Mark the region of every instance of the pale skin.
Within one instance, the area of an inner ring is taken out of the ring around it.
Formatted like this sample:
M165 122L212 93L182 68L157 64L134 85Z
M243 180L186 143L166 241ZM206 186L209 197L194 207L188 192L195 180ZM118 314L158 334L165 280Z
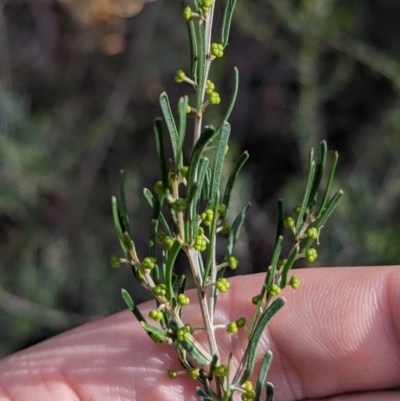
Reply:
M287 288L282 292L288 303L272 320L260 344L260 351L273 350L274 357L268 380L275 384L277 401L312 400L353 401L399 401L400 392L389 390L400 386L400 267L334 268L297 270L296 274L302 281L298 290ZM77 328L0 361L0 401L181 401L195 400L193 393L196 383L186 375L173 380L167 378L167 369L180 369L179 361L166 345L157 345L152 342L128 310L109 317ZM264 276L259 274L232 279L230 292L220 295L216 317L219 323L231 321L243 316L250 318L253 308L250 300L260 286ZM237 336L229 336L222 329L217 335L223 346L222 358L226 357L229 348L233 347L235 355L242 353L246 338L243 332ZM191 293L192 302L186 309L188 316L196 315L195 296ZM151 302L140 306L144 315L154 306Z

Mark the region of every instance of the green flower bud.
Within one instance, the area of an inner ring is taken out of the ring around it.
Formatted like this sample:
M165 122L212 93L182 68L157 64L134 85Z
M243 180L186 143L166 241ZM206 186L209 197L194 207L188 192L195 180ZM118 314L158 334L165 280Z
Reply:
M217 288L220 292L225 293L229 290L230 286L230 285L229 281L225 278L221 278L217 280L216 285Z
M286 264L287 260L288 259L279 259L277 263L278 268L281 268Z
M181 166L179 170L181 175L186 178L187 176L187 175L189 168L188 166Z
M230 225L227 221L223 221L221 225L221 233L222 233L226 234L229 233L230 229Z
M110 263L113 268L119 268L121 264L120 259L118 256L114 255L112 255L110 259Z
M309 248L306 252L306 259L310 262L312 262L316 260L318 256L318 254L315 248Z
M187 327L182 327L177 330L177 337L178 341L184 341L190 338L190 332Z
M252 303L255 305L257 305L260 300L261 300L261 296L259 295L255 295L257 296L252 297Z
M195 380L199 378L200 374L200 372L198 368L190 368L189 370L188 368L188 372L187 370L189 376L193 379L195 379Z
M227 326L227 330L228 334L233 335L233 334L237 334L238 329L237 324L236 322L230 322Z
M301 209L301 205L297 205L297 206L293 208L293 213L297 215L300 213Z
M149 311L149 317L154 320L158 322L163 318L163 316L162 312L161 312L156 309Z
M238 328L242 328L245 327L246 323L246 318L242 317L240 318L237 320L236 319L236 324Z
M218 213L224 215L226 214L227 210L227 206L224 204L222 203L218 205Z
M300 281L298 277L294 275L290 277L289 285L294 289L295 289L299 288L300 284Z
M284 227L286 228L290 228L294 227L295 223L295 219L292 217L286 217L283 222Z
M162 244L164 243L167 237L166 233L161 231L156 234L156 239L157 243Z
M187 199L183 198L178 198L176 201L171 204L171 208L176 211L178 212L182 212L186 210L188 202L187 203Z
M182 14L184 18L186 21L190 21L192 17L192 9L188 6L186 7L185 7Z
M170 369L169 371L168 369L168 374L169 378L174 379L178 376L178 372L175 370Z
M224 52L224 48L222 44L216 43L212 43L211 47L211 51L212 55L218 58L223 57Z
M184 71L182 70L178 70L175 75L175 82L180 83L184 81L186 77L186 75Z
M153 289L153 293L157 296L165 296L166 294L166 285L164 284L157 284Z
M162 181L157 181L153 188L155 193L158 194L162 194L164 190L163 186Z
M146 257L142 260L141 264L144 269L152 270L155 266L155 262L156 262L155 258L151 257Z
M247 380L242 386L242 388L246 390L247 391L249 391L253 390L253 385L251 381Z
M214 91L215 87L214 83L212 81L208 80L207 81L206 86L206 90L205 90L207 95L209 95Z
M231 255L228 259L228 264L229 268L233 269L232 270L236 269L239 265L239 261L235 256Z
M214 375L218 377L222 377L226 376L228 372L228 368L227 365L219 365L221 366L217 366L214 370Z
M164 245L167 251L171 250L172 247L174 243L174 240L170 237L166 237L165 242L164 240Z
M268 293L272 296L276 296L277 295L281 292L281 288L276 284L271 284L268 289Z
M202 252L206 250L207 246L207 242L206 241L203 237L202 235L197 235L195 238L194 248L198 251Z
M217 92L213 92L209 94L209 100L210 104L214 105L218 105L220 102L221 101L220 96Z
M159 344L163 342L164 340L162 336L161 338L161 336L154 333L151 333L150 336L153 341L157 344Z
M182 293L180 294L178 294L177 299L178 304L182 306L188 305L190 302L190 301L189 297Z
M189 105L187 105L186 110L187 115L188 114L192 112L192 107Z
M308 237L314 239L314 240L318 238L319 232L318 234L318 229L314 227L311 227L307 229L306 233Z

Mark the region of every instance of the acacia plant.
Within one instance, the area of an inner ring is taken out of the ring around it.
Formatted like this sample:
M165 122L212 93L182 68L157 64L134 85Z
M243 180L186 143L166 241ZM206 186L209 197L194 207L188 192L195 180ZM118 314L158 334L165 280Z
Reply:
M197 395L203 401L228 401L240 396L243 401L258 401L265 386L266 378L272 357L271 350L264 355L258 372L254 372L258 343L269 321L285 304L284 298L279 297L280 291L288 285L295 289L300 285L299 279L289 273L295 261L303 257L312 263L317 257L317 250L311 245L319 239L320 232L342 195L341 190L331 197L330 191L338 156L334 154L324 186L320 188L326 163L327 146L324 141L319 144L316 160L311 149L305 189L300 203L290 215L285 215L283 201L277 201L276 241L264 280L257 294L249 294L249 303L254 304L254 313L250 322L241 316L222 325L214 322L218 299L228 292L231 284L225 274L227 269L237 269L239 261L234 252L235 245L250 205L245 205L233 222L229 224L231 195L237 177L249 155L244 151L236 160L223 191L221 187L221 176L231 128L228 121L235 102L238 90L239 73L235 67L232 95L219 125L215 127L204 123L208 108L220 104L220 97L213 82L209 78L211 68L224 54L228 41L232 16L236 0L228 0L225 5L219 37L214 37L213 26L215 0L194 0L193 8L183 2L183 22L187 25L190 50L190 69L176 71L175 82L188 84L191 95L180 98L175 119L167 93L160 94L160 104L163 117L155 119L154 126L161 179L154 185L154 192L144 188L144 196L152 208L148 254L139 256L133 240L127 210L124 191L125 174L121 172L119 200L112 198L112 208L115 226L124 257L112 256L112 265L117 268L122 262L131 266L135 279L155 297L156 305L147 318L143 316L126 290L122 289L123 299L151 339L157 343L167 343L174 349L182 367L182 371L170 370L166 373L172 380L185 373L198 382ZM184 308L192 301L186 294L186 277L175 272L176 258L182 252L187 260L197 294L202 323L201 327L194 327L185 321ZM231 352L227 358L222 355L215 334L217 329L224 329L227 336L244 335L248 340L247 348L237 367L233 369ZM189 129L188 116L192 116L191 154L184 156L183 147ZM267 381L266 388L267 400L273 400L274 386ZM220 236L225 236L222 243L226 245L223 253L217 252ZM205 344L198 341L198 331L205 332L207 340ZM167 156L165 143L168 139L172 146L172 155ZM284 238L290 242L286 254L282 247ZM248 379L256 376L253 382Z

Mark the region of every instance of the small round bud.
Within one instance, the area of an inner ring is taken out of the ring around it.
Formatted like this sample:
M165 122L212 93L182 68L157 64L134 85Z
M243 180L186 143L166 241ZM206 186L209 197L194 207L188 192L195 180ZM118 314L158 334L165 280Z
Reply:
M177 299L178 304L182 306L188 305L190 302L190 301L189 297L182 293L180 294L178 294Z
M229 233L230 229L230 225L227 221L223 221L221 225L221 233L222 233L226 234Z
M287 260L288 259L279 259L277 263L278 268L281 268L286 264Z
M121 264L120 259L118 256L114 255L112 255L110 259L110 263L113 268L119 268Z
M224 215L226 214L227 210L227 206L224 204L222 203L218 205L218 213Z
M298 277L294 275L290 277L289 285L294 289L295 289L299 288L300 284L300 281Z
M242 386L242 388L246 390L247 391L249 391L253 390L253 385L251 381L247 380Z
M157 243L162 244L164 243L167 237L166 233L161 231L156 234L156 239Z
M164 340L162 336L161 338L161 336L154 333L151 333L150 336L153 341L157 344L159 344L163 342Z
M166 285L164 284L157 284L153 289L153 291L154 295L159 296L165 296L166 294Z
M170 237L166 237L165 241L164 242L165 249L168 251L171 250L172 247L174 243L174 240Z
M231 255L228 259L228 266L233 270L235 270L239 265L239 261L235 256Z
M161 321L161 320L163 316L162 312L161 312L156 309L149 311L149 317L154 320L158 322Z
M230 285L229 281L225 278L221 278L217 280L216 285L217 288L220 292L225 293L229 290L230 286Z
M283 222L284 227L286 228L290 228L294 227L295 223L295 219L292 217L286 217Z
M297 206L293 208L293 213L297 215L300 213L301 209L301 205L297 205Z
M190 336L190 332L188 328L186 327L182 327L178 329L176 335L177 333L177 337L178 341L186 341Z
M144 269L152 270L155 266L155 262L156 262L155 258L151 257L146 257L142 260L141 264Z
M306 259L310 262L312 262L316 260L318 256L318 254L315 248L309 248L306 252Z
M318 229L314 227L309 227L306 232L306 233L309 238L314 239L314 240L318 238L319 232L318 234Z
M178 70L175 75L175 82L180 83L184 81L186 77L186 75L184 71L182 70Z
M276 284L271 284L268 289L268 293L272 296L276 296L277 295L281 292L281 288Z
M189 168L188 166L181 166L179 170L181 175L186 178L187 176L187 175Z
M227 326L227 330L228 334L233 335L233 334L237 334L238 329L237 324L236 322L230 322Z
M223 377L227 375L228 371L228 366L226 365L219 365L221 366L217 366L214 370L214 375L218 377Z
M209 94L209 100L210 104L214 105L218 105L221 101L220 96L217 92L213 92Z
M242 328L245 327L246 323L246 318L242 317L240 318L237 320L236 319L236 324L238 328Z
M187 105L186 110L187 115L188 114L192 112L192 107L189 105Z
M178 376L178 372L175 370L170 369L169 371L168 369L168 374L169 378L174 379Z
M155 193L158 194L159 194L163 193L164 189L163 186L162 181L157 181L153 188Z
M198 368L191 368L187 370L188 374L191 378L195 380L199 378L200 374L200 372Z
M252 304L257 305L260 300L262 299L260 295L255 295L257 296L252 297Z
M176 201L171 204L171 208L176 211L178 212L182 212L186 210L188 204L187 199L183 198L178 198Z
M182 14L184 19L187 21L190 21L192 17L192 9L188 6L186 7L185 7Z
M194 248L198 251L202 252L206 250L207 246L207 242L206 241L203 237L202 235L197 235L195 238Z
M216 43L212 43L211 48L211 53L213 56L218 58L223 57L224 53L224 48L222 44Z

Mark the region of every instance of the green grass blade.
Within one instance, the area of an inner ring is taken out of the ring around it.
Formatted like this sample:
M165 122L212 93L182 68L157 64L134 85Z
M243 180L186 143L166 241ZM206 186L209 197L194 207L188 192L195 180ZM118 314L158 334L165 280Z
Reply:
M224 121L228 121L234 107L236 100L238 92L239 82L239 72L236 66L234 69L234 82L233 89L229 104L223 120Z
M117 200L115 196L114 195L111 199L112 205L112 213L115 227L120 245L125 255L127 251L124 241L124 237L123 232L121 225L119 213L118 208L118 204Z
M280 286L282 289L286 287L287 281L287 277L290 270L294 263L299 252L299 245L296 245L287 259L287 260L282 270L281 281Z
M215 204L215 197L220 188L220 184L223 166L224 161L226 152L226 148L228 143L231 129L230 124L225 121L222 125L220 131L217 135L218 139L212 171L211 182L210 205Z
M190 19L187 23L188 34L190 50L191 72L191 78L196 84L197 82L197 70L198 52L196 34L193 19ZM186 9L185 8L188 4L184 1L182 1L182 9Z
M307 180L306 187L301 205L300 211L297 217L295 228L295 232L297 236L301 227L303 223L303 218L309 203L310 196L312 185L314 180L315 172L316 167L315 162L313 159L313 150L311 150L310 154L310 158L308 174Z
M236 161L228 179L225 190L223 200L223 204L225 204L228 210L229 207L231 195L232 190L236 180L243 166L248 159L249 155L247 151L244 151L239 157Z
M197 181L199 163L202 155L206 147L213 138L215 134L215 129L212 127L206 127L196 144L193 150L189 164L189 169L187 178L188 184L187 186L189 194L195 181Z
M225 260L227 260L232 253L238 237L242 226L246 215L251 205L247 204L242 210L239 214L234 221L230 230L227 243L227 247L225 255Z
M272 383L268 382L267 381L266 392L266 401L274 401L274 387Z
M124 227L124 231L128 232L130 234L131 233L130 228L129 218L127 210L126 202L125 187L126 175L124 170L120 170L120 178L119 182L120 196L120 206L122 222Z
M123 299L128 307L132 312L135 316L139 322L146 322L146 320L141 313L135 304L130 295L126 289L122 288L121 290L121 294Z
M165 153L165 148L163 135L162 124L162 119L158 118L154 120L153 126L156 140L156 145L158 158L160 162L162 180L164 191L168 189L168 168L167 161Z
M327 145L326 141L322 141L318 148L318 152L316 168L314 177L313 182L309 196L308 207L311 207L315 205L315 198L317 194L318 189L320 185L324 170L326 162L327 152Z
M173 245L171 249L168 254L167 262L166 267L166 275L165 279L166 289L166 297L169 302L173 297L174 295L173 288L173 278L174 266L176 258L181 248L181 244L179 241L175 240Z
M262 361L258 378L257 380L255 389L256 395L255 399L258 400L260 399L262 388L263 388L272 359L272 352L268 351L265 355Z
M169 99L167 94L164 91L160 96L159 100L164 119L169 133L174 155L174 162L178 161L180 157L179 146L179 136L171 109ZM179 167L175 163L175 168Z
M322 202L321 203L320 207L316 215L317 218L321 216L325 207L329 197L332 184L336 168L339 156L338 152L335 152L334 155L331 165L327 183L324 193Z
M228 44L230 28L233 14L236 2L236 0L228 0L225 7L222 24L221 34L220 38L220 42L224 47L225 48Z
M239 384L241 385L248 379L250 375L253 371L256 357L256 353L259 341L267 325L274 315L284 306L285 302L284 298L278 298L265 310L256 326L252 335L249 342L249 350L247 364L246 368L243 375L240 380Z
M178 105L179 119L178 144L177 155L178 153L178 158L179 159L175 160L175 164L179 169L182 165L182 149L185 137L186 132L187 114L188 97L186 96L185 96L180 98Z

